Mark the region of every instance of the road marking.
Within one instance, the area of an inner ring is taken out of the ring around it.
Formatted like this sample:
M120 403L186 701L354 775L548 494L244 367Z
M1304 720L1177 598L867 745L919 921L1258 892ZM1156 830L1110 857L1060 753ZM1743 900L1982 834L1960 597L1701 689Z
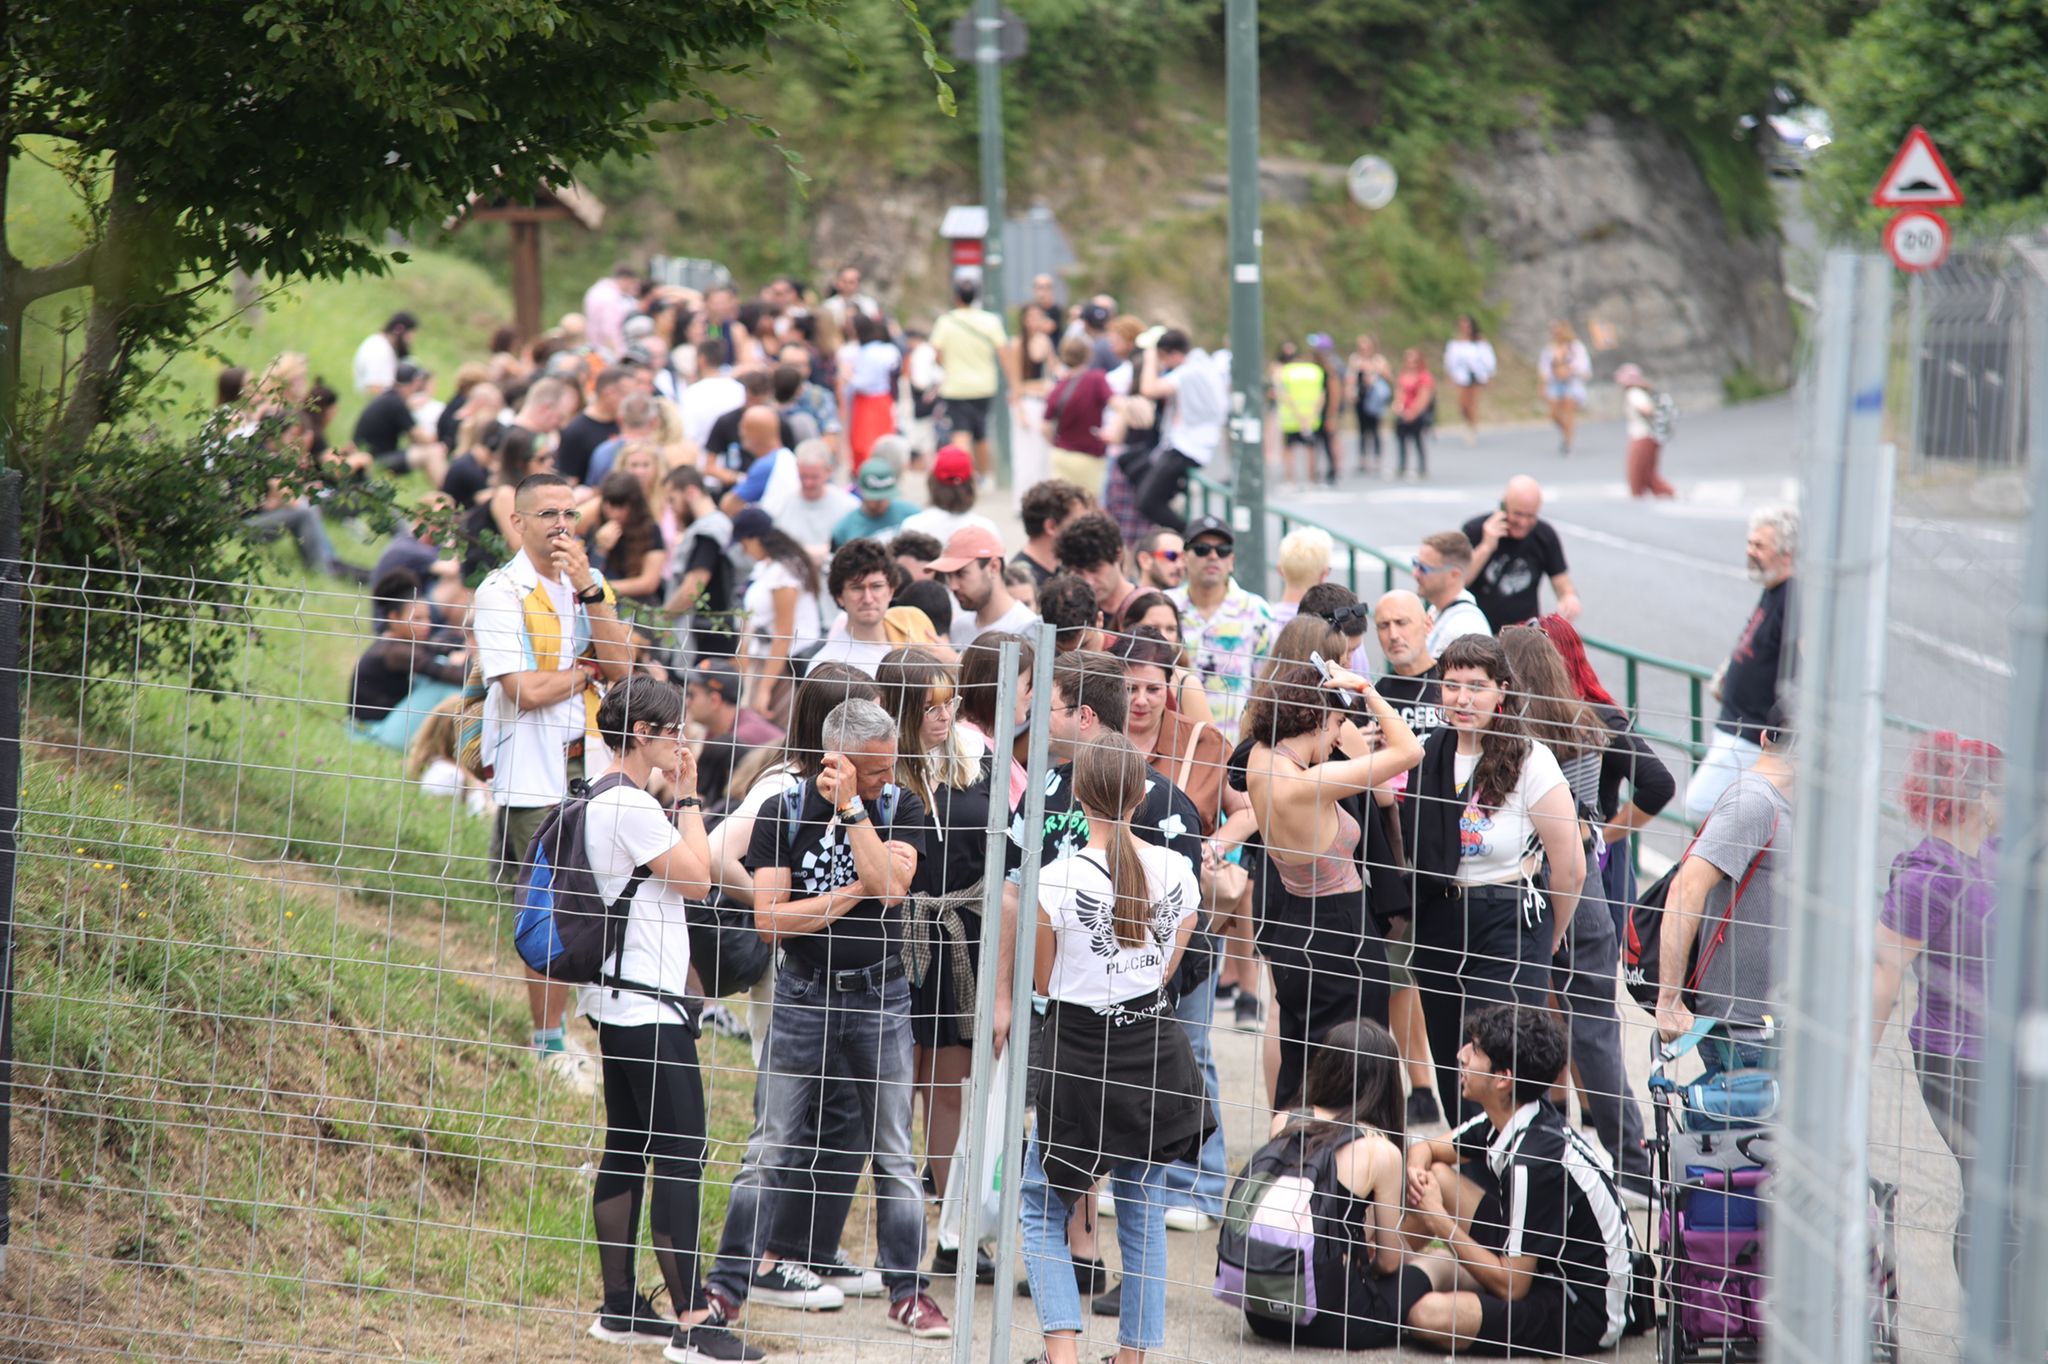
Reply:
M1892 621L1888 627L1890 632L1910 641L1938 651L1959 662L2008 679L2014 675L2014 669L2010 663L1911 626Z
M1721 561L1671 550L1578 524L1547 518L1553 528L1577 538L1628 552L1638 556L1658 559L1730 579L1747 580L1747 571Z

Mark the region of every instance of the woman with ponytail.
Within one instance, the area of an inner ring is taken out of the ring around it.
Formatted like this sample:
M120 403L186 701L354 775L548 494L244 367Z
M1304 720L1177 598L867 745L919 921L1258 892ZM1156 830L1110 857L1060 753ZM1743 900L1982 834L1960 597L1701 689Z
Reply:
M1022 1194L1026 1269L1045 1340L1046 1364L1077 1364L1082 1307L1066 1231L1075 1203L1106 1175L1118 1208L1117 1233L1124 1264L1116 1364L1136 1364L1165 1341L1166 1247L1162 1175L1172 1160L1194 1161L1215 1120L1185 1032L1172 1011L1165 987L1196 924L1199 887L1185 857L1137 840L1129 822L1151 775L1141 755L1122 734L1109 732L1078 747L1072 769L1074 798L1088 818L1086 845L1045 865L1039 880L1035 988L1049 1002L1030 1078L1038 1125L1026 1151Z

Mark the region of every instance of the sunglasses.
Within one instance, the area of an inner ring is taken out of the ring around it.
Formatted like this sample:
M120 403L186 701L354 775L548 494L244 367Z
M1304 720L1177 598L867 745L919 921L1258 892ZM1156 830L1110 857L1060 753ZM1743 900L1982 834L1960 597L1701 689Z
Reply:
M1417 557L1411 559L1411 567L1414 573L1420 576L1426 576L1443 570L1445 566L1441 565L1431 566L1424 563Z
M1171 563L1179 562L1183 557L1182 551L1176 550L1159 549L1149 552L1153 557Z
M1233 546L1212 542L1206 542L1188 546L1187 552L1197 558L1220 557L1230 557L1234 552Z

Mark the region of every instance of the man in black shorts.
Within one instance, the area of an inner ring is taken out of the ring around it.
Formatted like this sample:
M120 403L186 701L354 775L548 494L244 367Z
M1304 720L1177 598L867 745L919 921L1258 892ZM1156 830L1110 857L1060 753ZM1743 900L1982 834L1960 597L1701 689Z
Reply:
M1415 1302L1405 1322L1420 1343L1461 1353L1575 1356L1612 1347L1625 1331L1631 1282L1633 1237L1606 1154L1576 1131L1546 1095L1566 1066L1565 1034L1553 1019L1535 1010L1501 1004L1472 1017L1459 1056L1461 1093L1483 1111L1446 1136L1413 1143L1408 1152L1409 1232L1413 1249L1442 1240L1450 1255L1424 1260L1435 1289Z

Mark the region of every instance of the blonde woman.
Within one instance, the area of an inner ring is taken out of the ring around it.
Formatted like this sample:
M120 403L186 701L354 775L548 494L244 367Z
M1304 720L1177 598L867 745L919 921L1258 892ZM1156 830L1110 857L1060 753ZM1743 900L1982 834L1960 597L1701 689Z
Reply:
M1587 399L1586 383L1592 374L1589 353L1569 323L1561 319L1551 323L1550 341L1543 355L1542 374L1550 417L1560 434L1560 454L1569 455L1572 450L1578 416Z

